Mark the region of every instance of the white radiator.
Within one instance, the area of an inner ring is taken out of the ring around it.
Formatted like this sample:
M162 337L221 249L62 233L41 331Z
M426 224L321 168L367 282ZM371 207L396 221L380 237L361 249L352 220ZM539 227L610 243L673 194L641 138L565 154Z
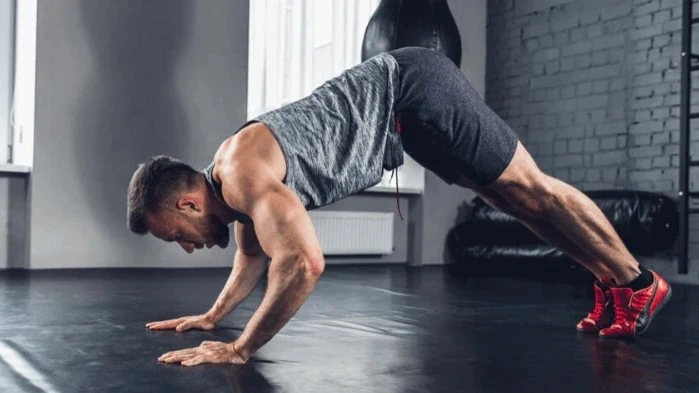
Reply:
M310 211L310 215L324 255L374 255L391 254L393 250L393 213L333 211Z

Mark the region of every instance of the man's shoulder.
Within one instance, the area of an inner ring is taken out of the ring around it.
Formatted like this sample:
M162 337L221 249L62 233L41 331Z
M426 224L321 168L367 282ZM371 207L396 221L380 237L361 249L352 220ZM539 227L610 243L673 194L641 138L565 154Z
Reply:
M262 173L267 173L271 170L279 180L283 180L286 170L286 160L281 147L271 129L265 124L261 122L253 122L222 143L214 157L215 166L214 173L214 178L221 182L221 176L250 177L256 177Z

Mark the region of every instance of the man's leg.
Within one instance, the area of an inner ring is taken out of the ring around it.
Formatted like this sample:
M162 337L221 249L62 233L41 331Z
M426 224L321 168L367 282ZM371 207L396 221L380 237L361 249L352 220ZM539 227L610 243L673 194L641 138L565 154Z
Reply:
M395 109L404 150L418 162L438 175L449 184L457 183L473 189L487 200L519 219L541 237L585 266L600 278L609 278L619 285L628 286L628 290L609 288L609 297L613 297L615 306L623 307L615 313L621 329L616 329L613 335L633 335L643 331L654 314L669 297L669 287L662 278L641 267L625 246L612 226L595 203L578 190L541 172L519 141L515 132L489 108L468 82L463 74L448 58L423 48L407 48L391 52L400 67L400 92ZM641 310L622 309L632 303L644 305Z
M598 259L593 257L585 250L581 248L567 237L557 228L544 219L536 216L528 218L519 217L520 213L502 197L489 189L478 187L465 177L461 176L455 183L464 187L472 189L489 205L516 218L525 226L540 238L557 248L576 261L580 263L596 276L598 280L603 281L609 280L613 275L607 266Z
M571 186L542 172L521 143L518 144L514 157L503 173L494 183L487 186L478 186L462 175L455 183L472 189L487 201L496 204L497 208L511 215L533 230L539 237L553 245L590 270L600 279L607 278L612 279L618 285L625 285L640 275L639 264L626 247L606 217L595 203L584 194Z
M596 204L584 194L571 186L542 172L522 144L518 142L514 156L505 170L491 185L480 186L462 176L455 183L472 189L489 203L518 219L540 237L585 266L599 278L612 280L616 286L608 290L613 301L616 315L611 327L600 330L600 336L630 336L644 333L655 314L670 299L671 291L667 282L655 273L642 268L626 247L609 221Z

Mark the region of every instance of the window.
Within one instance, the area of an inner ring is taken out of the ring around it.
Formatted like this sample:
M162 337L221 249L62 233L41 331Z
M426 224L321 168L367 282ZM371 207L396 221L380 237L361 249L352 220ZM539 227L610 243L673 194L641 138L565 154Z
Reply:
M21 0L14 3L15 28L13 37L14 47L14 57L11 63L14 71L12 77L12 95L10 117L11 130L12 146L12 163L29 170L33 163L33 152L35 113L36 56L37 8L37 0Z
M12 141L12 137L10 117L10 110L12 98L13 84L15 22L15 1L0 1L0 139L2 143L0 150L0 164L12 163L12 153L11 149Z
M316 87L350 67L360 63L361 45L365 28L379 0L252 0L250 4L249 74L248 87L248 117L251 118L269 110L275 109L309 94Z
M36 52L37 0L0 0L0 171L20 172L29 172L32 164L33 156L33 146Z
M365 29L380 0L250 0L248 103L248 119L277 108L310 94L314 88L345 70L361 62L361 48ZM424 170L406 155L405 165L399 169L400 186L411 192L420 192L424 184ZM395 189L395 179L385 172L384 178L374 191Z

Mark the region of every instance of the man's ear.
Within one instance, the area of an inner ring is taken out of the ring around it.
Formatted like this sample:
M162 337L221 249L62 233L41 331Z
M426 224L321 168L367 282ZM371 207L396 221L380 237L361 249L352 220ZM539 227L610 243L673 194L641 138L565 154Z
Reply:
M202 205L201 200L192 194L184 194L177 200L177 206L178 210L183 211L191 211L202 212Z

